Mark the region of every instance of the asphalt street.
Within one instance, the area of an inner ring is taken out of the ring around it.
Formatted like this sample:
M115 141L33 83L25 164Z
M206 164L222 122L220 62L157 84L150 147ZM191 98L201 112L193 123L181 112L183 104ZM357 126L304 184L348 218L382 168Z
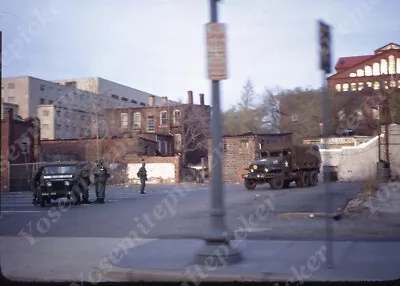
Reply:
M43 208L31 204L32 197L30 192L14 193L2 193L1 200L0 236L13 236L24 233L30 233L34 236L47 237L124 237L134 230L138 235L149 238L201 238L208 230L210 198L208 185L181 184L183 185L148 185L144 195L139 194L139 186L119 187L107 187L106 204L97 204L74 206L63 200L53 201L53 205ZM325 193L323 185L307 188L292 188L280 190L271 190L268 185L258 186L254 191L248 191L240 184L224 185L226 215L225 220L229 233L246 231L248 237L254 239L324 239L326 219L315 217L311 219L309 215L325 212ZM360 188L360 183L333 183L331 189L332 205L334 210L343 209L348 201L356 196ZM350 221L341 222L348 230L358 226ZM297 213L307 213L306 217L296 218ZM94 190L90 190L90 199L95 200Z

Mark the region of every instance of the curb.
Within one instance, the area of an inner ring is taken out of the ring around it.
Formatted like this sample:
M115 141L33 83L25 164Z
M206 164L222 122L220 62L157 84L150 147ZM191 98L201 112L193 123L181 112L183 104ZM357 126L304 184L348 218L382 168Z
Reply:
M153 281L163 281L174 282L178 281L182 282L184 281L188 282L209 281L263 281L284 282L289 281L294 279L293 275L286 275L262 273L256 273L252 274L246 273L241 274L233 273L212 272L210 273L205 272L200 274L194 275L196 273L188 273L188 271L180 270L145 270L120 268L116 268L110 271L106 271L99 269L95 269L101 272L104 281L123 282ZM309 280L313 282L318 280Z
M283 213L278 215L278 217L285 218L331 218L336 220L339 219L343 216L343 211L339 211L332 214L324 213L312 213L308 212L300 213Z

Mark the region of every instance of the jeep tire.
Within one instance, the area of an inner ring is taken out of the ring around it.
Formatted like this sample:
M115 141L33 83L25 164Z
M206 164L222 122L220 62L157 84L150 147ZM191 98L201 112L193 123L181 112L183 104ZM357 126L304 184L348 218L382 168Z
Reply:
M244 179L244 184L247 190L253 190L255 189L257 184L256 183L256 182L252 180Z

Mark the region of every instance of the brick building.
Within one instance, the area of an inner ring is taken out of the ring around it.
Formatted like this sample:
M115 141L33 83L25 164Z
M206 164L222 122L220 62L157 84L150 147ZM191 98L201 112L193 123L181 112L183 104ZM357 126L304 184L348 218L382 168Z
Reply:
M181 155L183 164L196 164L200 163L202 157L207 157L207 144L206 140L210 131L210 123L211 107L204 104L204 94L199 94L200 104L193 104L193 92L188 90L188 102L185 104L176 104L172 105L168 103L168 99L164 97L161 105L157 106L154 103L154 98L150 95L149 100L148 107L132 108L106 109L105 114L105 119L108 125L106 135L107 138L129 138L140 135L142 137L157 142L156 155L166 156Z
M14 116L14 109L8 109L1 123L2 124L1 145L1 191L4 192L11 191L22 188L28 188L27 178L31 175L32 171L33 163L37 161L39 157L40 139L40 131L38 122L35 118L19 119Z
M241 135L229 135L223 136L223 179L224 183L243 183L241 176L245 171L244 168L247 168L250 162L256 159L257 151L266 144L278 142L292 142L292 133L263 134L246 133ZM209 160L208 164L210 172L212 172L212 142L210 138L209 143L209 152L208 156Z

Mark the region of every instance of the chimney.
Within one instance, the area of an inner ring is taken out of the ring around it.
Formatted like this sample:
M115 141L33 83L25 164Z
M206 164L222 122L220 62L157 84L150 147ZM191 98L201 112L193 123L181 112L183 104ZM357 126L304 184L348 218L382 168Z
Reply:
M199 94L200 101L200 105L204 105L204 94L202 93Z
M188 91L188 104L193 104L193 92L192 91Z
M162 97L162 104L163 106L167 106L168 104L168 97Z
M149 99L148 105L151 107L153 107L154 106L155 96L151 95L150 94Z

